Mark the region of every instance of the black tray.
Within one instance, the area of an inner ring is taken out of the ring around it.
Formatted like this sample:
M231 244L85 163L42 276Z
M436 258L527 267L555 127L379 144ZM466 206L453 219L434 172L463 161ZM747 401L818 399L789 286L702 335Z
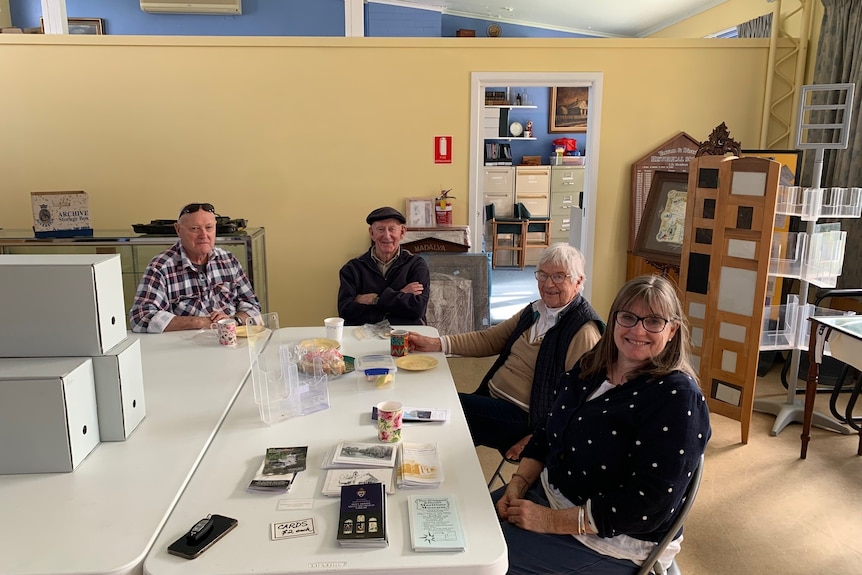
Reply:
M155 235L176 235L174 225L177 220L156 219L147 224L133 224L132 227L135 233ZM216 216L216 232L218 235L225 234L232 234L244 230L247 224L246 219L233 219L223 216Z

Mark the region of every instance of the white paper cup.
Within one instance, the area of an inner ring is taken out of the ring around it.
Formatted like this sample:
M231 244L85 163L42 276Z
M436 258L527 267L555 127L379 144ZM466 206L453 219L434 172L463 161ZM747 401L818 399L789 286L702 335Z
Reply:
M342 342L344 322L345 319L338 317L325 318L324 323L326 330L326 338L334 340L340 343Z

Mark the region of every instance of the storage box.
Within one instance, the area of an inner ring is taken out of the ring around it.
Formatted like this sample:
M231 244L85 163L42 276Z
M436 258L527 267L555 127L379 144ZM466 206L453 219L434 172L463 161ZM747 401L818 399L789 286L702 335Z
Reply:
M144 392L142 361L140 342L137 337L128 337L122 343L108 351L105 355L93 357L93 361L100 436L102 441L124 441L145 417L146 411Z
M90 221L88 197L87 193L83 191L62 191L58 192L31 192L31 203L34 225L34 232L36 237L64 237L93 236L93 231Z
M99 443L100 439L95 390L93 364L90 358L40 358L36 359L0 359L0 438L0 474L13 474L73 471Z
M120 256L116 254L103 255L89 254L55 255L0 255L0 301L5 302L3 313L0 313L0 357L75 357L103 355L127 338Z
M394 381L394 377L397 369L394 359L391 355L366 355L355 359L355 368L360 384L380 388L390 388Z

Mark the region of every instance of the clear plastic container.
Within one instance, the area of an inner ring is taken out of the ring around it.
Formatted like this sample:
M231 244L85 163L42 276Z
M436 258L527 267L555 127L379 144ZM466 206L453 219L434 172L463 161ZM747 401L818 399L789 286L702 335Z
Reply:
M397 367L391 355L366 355L356 359L355 364L355 370L360 383L371 384L379 388L383 388L390 387L394 381L394 376L397 371Z
M798 301L798 295L788 294L787 304L779 305L765 306L762 324L760 344L760 350L778 350L791 349L796 346L797 318L799 306Z
M801 279L822 288L836 287L838 277L841 273L843 266L846 231L828 231L809 234L802 232L774 232L770 252L769 275Z

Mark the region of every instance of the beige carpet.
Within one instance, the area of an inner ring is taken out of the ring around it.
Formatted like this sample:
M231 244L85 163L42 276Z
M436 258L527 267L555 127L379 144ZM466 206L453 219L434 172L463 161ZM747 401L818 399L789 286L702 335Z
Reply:
M748 445L740 444L740 423L717 415L712 416L713 435L707 449L704 476L698 496L685 528L685 539L678 562L685 575L787 575L806 574L853 575L862 574L862 457L856 456L858 436L839 434L814 428L806 461L799 459L801 424L791 424L777 436L770 436L774 416L754 413ZM491 363L491 359L451 358L449 364L459 391L472 392ZM765 378L758 378L757 397L786 397L778 377L779 363ZM479 447L477 451L488 479L500 460L497 451ZM828 413L827 396L820 394L817 400L818 411ZM507 465L506 473L510 475L515 466Z

